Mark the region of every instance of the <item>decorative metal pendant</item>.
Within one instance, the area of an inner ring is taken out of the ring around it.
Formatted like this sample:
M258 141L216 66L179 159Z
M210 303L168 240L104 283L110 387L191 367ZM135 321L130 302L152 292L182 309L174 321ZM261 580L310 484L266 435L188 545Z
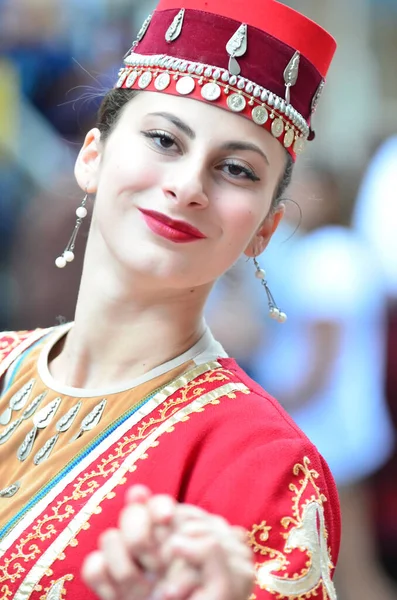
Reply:
M33 415L36 411L38 407L47 394L47 392L43 392L43 393L36 397L29 405L25 410L22 415L22 420L26 420L33 416Z
M0 445L2 445L8 441L19 426L22 421L21 417L20 419L17 420L11 423L0 435Z
M55 446L60 434L58 432L46 442L42 448L38 451L34 457L33 461L36 466L48 459L52 451Z
M17 452L17 457L22 463L26 460L30 454L33 448L34 442L36 438L38 430L37 427L33 427L33 429L26 435L24 440L19 448Z
M242 23L241 25L226 45L226 49L230 57L228 71L233 75L237 76L241 74L241 69L236 57L241 57L246 53L247 49L247 25Z
M21 486L21 482L17 482L1 490L0 491L0 498L10 498L16 495L16 494L19 490Z
M100 403L96 405L92 411L83 419L79 432L71 438L70 442L77 440L83 433L91 430L96 427L99 423L102 417L107 401L108 400L104 399Z
M325 80L322 80L313 98L311 106L311 112L314 113L317 109L319 101L324 89L325 85Z
M73 407L56 423L56 427L57 431L61 433L69 430L75 420L78 413L82 405L82 400L77 405Z
M46 406L41 409L33 418L33 422L35 426L39 429L43 429L47 427L52 420L61 403L62 399L61 397L56 398Z
M287 104L290 104L290 88L295 85L298 79L299 72L300 58L300 54L297 50L293 56L286 68L284 72L284 79L286 87L286 93L285 100Z
M32 379L28 382L19 390L13 395L9 402L9 406L7 408L0 416L0 425L7 425L10 423L12 416L12 411L21 410L26 404L35 382L35 379Z
M149 14L149 15L144 22L141 27L137 35L136 39L135 46L143 39L146 34L151 22L153 16L153 12Z
M32 379L18 392L12 397L9 403L11 409L16 411L22 409L26 405L29 395L32 390L35 381L36 380Z
M48 459L54 448L59 438L60 434L69 430L73 423L82 405L81 400L77 405L71 408L64 416L60 418L56 424L56 428L58 433L51 437L37 453L34 457L33 461L35 465L39 465Z
M145 35L149 27L150 23L152 19L153 13L151 13L144 22L141 27L141 28L138 33L136 39L133 43L131 47L126 53L124 56L124 59L132 52Z
M174 19L172 23L165 34L165 38L168 43L175 41L180 35L182 31L183 24L185 12L185 9L181 9Z
M56 398L46 406L41 409L38 413L34 415L33 420L34 426L26 436L17 452L18 459L22 462L26 460L31 453L39 430L44 429L48 426L54 417L61 403L62 399L59 397Z
M46 600L62 600L64 597L64 592L63 594L64 589L65 579L61 579L63 580L54 583L48 592L46 596Z
M12 410L10 406L8 406L5 410L0 416L0 425L6 426L7 425L10 423L12 416Z

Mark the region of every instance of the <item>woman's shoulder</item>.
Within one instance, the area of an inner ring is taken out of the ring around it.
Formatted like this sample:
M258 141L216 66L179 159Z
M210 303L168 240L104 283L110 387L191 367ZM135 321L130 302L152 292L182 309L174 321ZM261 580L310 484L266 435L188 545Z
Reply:
M277 400L246 373L232 357L225 359L219 359L222 368L229 373L232 380L241 387L241 393L237 394L233 403L224 404L223 411L227 422L232 422L241 434L246 428L252 440L253 433L257 432L261 436L265 428L268 438L273 435L278 438L283 437L290 440L294 438L304 443L310 443L305 435Z
M0 332L0 377L4 374L15 359L37 341L49 332L52 329L46 329L39 328L32 330L8 331Z

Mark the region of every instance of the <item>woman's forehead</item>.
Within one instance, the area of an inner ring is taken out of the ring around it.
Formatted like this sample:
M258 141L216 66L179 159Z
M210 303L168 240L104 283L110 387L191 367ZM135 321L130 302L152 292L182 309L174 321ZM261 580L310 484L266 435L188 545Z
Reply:
M245 117L229 112L219 107L190 98L186 98L152 92L140 92L130 103L125 112L125 118L134 121L159 120L163 114L173 115L190 127L198 139L203 138L213 139L217 138L250 141L272 148L278 149L279 145L275 139L266 131Z

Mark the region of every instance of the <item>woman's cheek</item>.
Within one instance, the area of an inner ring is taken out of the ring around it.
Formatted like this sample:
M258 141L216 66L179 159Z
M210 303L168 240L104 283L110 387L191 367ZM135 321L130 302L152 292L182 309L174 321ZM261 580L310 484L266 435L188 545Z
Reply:
M260 215L255 213L256 212L247 206L239 207L235 203L235 207L231 202L232 209L228 211L228 216L229 228L231 235L237 238L242 239L250 238L255 232L260 221Z

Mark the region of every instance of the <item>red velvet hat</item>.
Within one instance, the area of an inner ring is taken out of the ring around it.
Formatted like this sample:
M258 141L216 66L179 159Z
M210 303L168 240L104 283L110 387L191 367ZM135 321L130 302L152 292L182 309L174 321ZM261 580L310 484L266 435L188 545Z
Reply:
M290 153L294 160L304 149L307 141L314 137L310 123L325 83L325 78L336 48L335 40L322 28L302 15L275 0L160 0L158 7L144 23L131 49L124 59L125 67L121 69L116 87L152 91L184 96L210 103L249 118L272 133Z

